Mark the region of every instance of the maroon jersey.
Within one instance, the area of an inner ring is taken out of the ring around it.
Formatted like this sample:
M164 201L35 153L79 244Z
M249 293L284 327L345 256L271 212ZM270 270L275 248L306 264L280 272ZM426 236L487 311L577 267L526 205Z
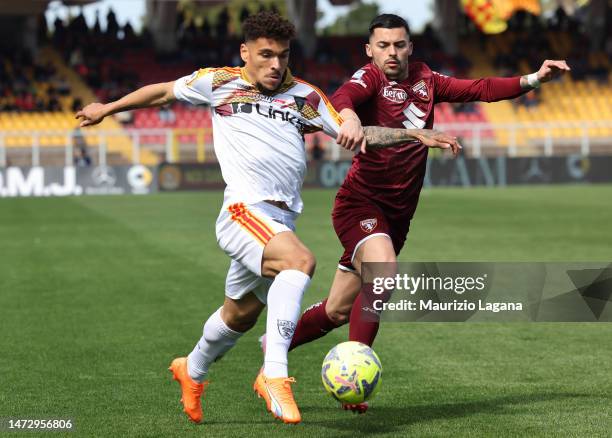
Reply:
M395 128L432 128L434 121L434 104L442 102L496 101L516 97L527 91L520 88L520 77L470 80L457 79L434 72L424 63L410 63L409 77L400 82L388 80L384 73L374 64L370 63L356 72L349 82L342 85L332 97L332 103L338 111L347 108L354 109L364 126L377 126ZM416 140L403 145L356 154L339 194L347 191L375 202L389 217L410 220L414 214L425 175L428 148Z

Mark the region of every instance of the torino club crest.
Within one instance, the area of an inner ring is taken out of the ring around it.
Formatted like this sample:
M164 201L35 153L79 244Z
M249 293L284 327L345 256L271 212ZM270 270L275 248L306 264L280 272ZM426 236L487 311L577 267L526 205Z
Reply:
M414 85L413 84L412 90L416 95L418 98L426 102L427 102L431 99L430 98L427 86L424 80L421 80Z
M370 219L362 220L360 223L361 228L364 232L369 233L370 233L376 228L377 224L377 218L374 218Z

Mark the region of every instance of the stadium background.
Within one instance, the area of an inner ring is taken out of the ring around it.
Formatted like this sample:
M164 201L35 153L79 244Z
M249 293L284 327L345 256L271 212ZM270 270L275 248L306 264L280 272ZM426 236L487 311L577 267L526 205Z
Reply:
M331 93L366 61L363 50L369 20L380 10L376 4L342 1L348 12L323 29L317 27L317 1L147 1L143 28L138 30L102 9L104 18L89 26L77 7L70 8L67 21L47 21L44 10L94 1L21 1L0 5L0 198L0 281L1 372L0 417L43 418L74 417L77 431L86 436L167 436L202 433L227 437L269 433L321 436L388 435L550 435L607 436L612 426L610 324L386 324L375 346L385 364L384 388L367 417L348 417L324 396L317 373L326 349L347 337L344 329L291 354L298 383L296 397L304 413L304 425L289 430L273 423L247 392L260 360L256 340L264 325L260 323L214 371L202 429L189 425L181 415L175 390L164 368L172 357L190 350L203 320L220 302L227 261L217 247L212 227L221 201L222 182L212 147L209 109L181 105L121 114L92 129L78 130L73 111L92 101L108 101L150 82L173 80L203 66L236 65L241 19L260 8L275 8L296 22L300 37L293 47L291 66L294 73ZM424 60L435 70L458 77L523 74L535 71L544 59L567 59L573 72L514 102L436 106L436 127L460 135L466 151L457 161L432 153L424 192L402 260L597 261L610 260L612 205L612 90L609 83L612 48L612 21L609 1L437 1L432 3L434 21L412 36L416 49L411 61ZM348 169L350 156L322 135L307 138L310 168L305 191L306 210L299 224L299 235L317 256L319 267L304 306L326 295L340 250L329 219L335 189Z

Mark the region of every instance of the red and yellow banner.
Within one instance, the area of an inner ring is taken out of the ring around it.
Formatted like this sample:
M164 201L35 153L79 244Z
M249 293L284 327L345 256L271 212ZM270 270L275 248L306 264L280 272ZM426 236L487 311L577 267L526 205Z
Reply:
M483 33L494 34L504 32L507 28L507 20L519 9L525 10L535 15L541 14L541 8L539 0L461 0L465 12Z

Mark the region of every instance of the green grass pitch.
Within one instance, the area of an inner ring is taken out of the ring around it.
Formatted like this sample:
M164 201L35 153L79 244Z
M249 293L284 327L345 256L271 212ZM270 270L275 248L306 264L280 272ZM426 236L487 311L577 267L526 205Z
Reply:
M172 358L189 352L200 335L204 319L222 303L224 278L229 260L217 246L213 227L223 195L216 193L164 194L142 197L93 197L0 200L0 418L74 418L77 436L214 436L225 437L270 436L351 437L366 435L387 436L610 436L612 429L612 323L384 324L375 345L384 367L382 387L369 413L359 417L343 411L325 394L320 381L320 364L328 349L347 338L345 327L290 354L290 370L297 379L294 389L304 423L290 427L274 421L250 389L262 358L256 341L266 323L264 317L211 372L202 426L191 425L181 411L178 387L166 369ZM561 186L496 189L432 189L424 192L401 260L568 261L609 261L612 257L612 186ZM306 210L298 222L298 234L313 251L319 261L313 285L304 298L304 307L325 296L341 251L329 220L334 191L308 189L304 194Z

